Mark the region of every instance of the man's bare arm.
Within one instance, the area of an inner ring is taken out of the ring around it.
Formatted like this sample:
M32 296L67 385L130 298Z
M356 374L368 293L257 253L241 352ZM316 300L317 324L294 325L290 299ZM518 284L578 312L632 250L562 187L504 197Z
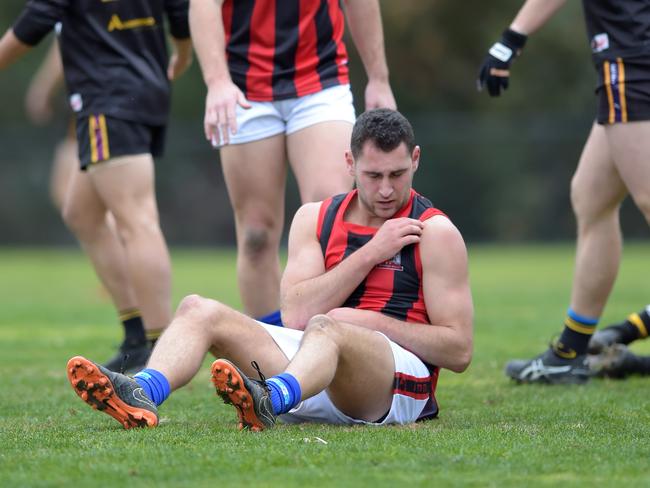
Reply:
M30 50L31 46L20 41L15 35L12 29L9 29L0 40L0 71L6 68Z
M348 26L353 40L364 66L368 79L368 84L365 91L365 109L384 108L396 109L396 103L389 82L389 72L385 55L383 31L380 8L378 0L345 0L345 8Z
M566 2L566 0L527 0L518 13L510 26L511 29L519 33L527 35L533 34L547 22Z
M235 114L236 104L246 108L250 106L240 89L233 82L229 73L225 50L226 46L222 15L222 9L223 0L190 0L190 9L189 14L190 28L194 45L208 91L205 110L204 128L206 139L212 142L215 147L229 142L230 134L236 133L237 127Z

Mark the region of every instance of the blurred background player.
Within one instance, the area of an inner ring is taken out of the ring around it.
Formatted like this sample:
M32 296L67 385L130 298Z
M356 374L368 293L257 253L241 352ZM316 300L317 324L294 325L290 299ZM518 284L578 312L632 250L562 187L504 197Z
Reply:
M341 158L348 146L355 115L349 83L346 50L343 40L345 19L339 0L280 1L276 0L191 0L190 19L193 39L208 90L205 113L205 136L215 147L220 146L221 163L235 218L238 254L237 265L239 287L245 313L269 323L280 324L279 303L280 262L278 254L284 219L284 198L288 160L297 181L302 202L319 201L329 196L350 190L353 181L344 169ZM383 43L383 33L378 0L345 0L345 11L350 31L367 73L368 83L365 92L365 109L381 107L395 108L395 101L390 87Z
M650 35L650 4L644 0L583 0L583 7L594 65L598 75L598 112L571 183L571 200L577 223L577 246L575 272L570 304L561 335L546 351L531 360L519 360L508 362L505 373L513 379L524 382L579 383L586 381L591 374L585 361L588 346L616 279L622 250L622 239L619 221L619 211L622 200L629 194L650 223L650 83L650 44L645 41ZM492 46L481 68L478 82L480 88L487 87L490 96L497 96L508 87L511 63L521 52L528 36L536 31L557 12L567 0L527 0L499 42ZM615 336L618 329L605 329L601 343L627 342L647 335L650 319L646 310L639 313L623 334ZM602 351L595 342L592 352Z
M54 114L54 100L56 96L63 87L63 69L58 42L54 40L42 63L32 79L27 91L25 99L25 110L30 121L36 125L41 126L50 122ZM74 172L79 170L78 152L74 120L71 119L65 136L55 148L50 177L50 195L53 203L58 211L62 213L65 197Z
M140 369L152 351L143 327L155 337L171 320L171 269L168 251L160 228L155 197L153 157L162 153L170 100L169 80L181 74L191 63L187 0L168 0L164 5L159 2L97 2L89 0L71 0L54 3L43 0L31 0L0 42L0 69L4 68L39 42L58 24L62 62L71 109L75 112L78 153L82 171L74 172L63 202L63 215L67 225L76 235L117 307L124 325L126 337L115 357L105 365L111 369ZM166 38L163 27L165 13L168 18L174 46L174 55L168 60Z

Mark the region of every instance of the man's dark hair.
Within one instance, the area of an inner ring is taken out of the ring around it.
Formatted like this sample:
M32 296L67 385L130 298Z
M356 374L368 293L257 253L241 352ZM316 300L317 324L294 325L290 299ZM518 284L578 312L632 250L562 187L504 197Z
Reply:
M415 147L415 141L413 129L408 120L398 111L383 108L370 110L361 114L354 125L351 138L351 151L355 160L361 153L364 145L367 141L371 141L379 149L384 152L389 152L395 149L403 142L407 147L410 154Z

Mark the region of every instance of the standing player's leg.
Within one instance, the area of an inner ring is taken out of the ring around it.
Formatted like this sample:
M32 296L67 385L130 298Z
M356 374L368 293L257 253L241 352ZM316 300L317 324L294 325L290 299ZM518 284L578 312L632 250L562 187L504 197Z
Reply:
M614 158L615 164L619 173L635 203L644 216L647 222L650 223L650 171L648 160L650 156L650 121L637 121L624 124L616 124L605 127L605 133ZM628 344L638 339L647 337L650 330L650 305L643 310L632 314L623 322L606 328L596 333L590 344L590 353L600 353L602 349L615 343Z
M58 211L62 211L66 195L72 181L73 174L79 171L79 163L77 153L77 145L74 133L72 137L68 136L59 143L55 149L50 176L50 191L51 199Z
M221 160L223 172L235 218L237 242L237 266L238 282L244 310L248 314L254 317L260 317L279 308L279 290L280 274L279 247L284 220L284 199L287 174L285 140L283 133L255 141L221 147Z
M353 181L346 169L344 152L349 149L352 124L345 121L331 121L316 124L297 131L291 134L287 138L288 157L299 187L301 199L303 203L323 200L331 196L352 190Z
M506 367L506 374L515 380L524 382L577 383L587 381L590 373L584 362L587 346L614 283L618 270L622 245L619 221L619 207L627 192L612 158L612 153L602 125L594 124L584 149L572 182L571 195L578 230L576 260L570 307L563 331L557 342L541 355L529 361L511 361Z
M353 181L346 168L345 161L345 151L350 149L350 138L355 120L355 115L352 96L348 85L330 87L317 93L305 96L296 100L292 107L287 120L287 148L289 161L298 183L301 199L303 203L323 200L331 196L352 190Z
M113 158L89 169L89 176L102 201L113 215L118 233L124 246L129 277L148 333L163 330L171 321L171 263L166 243L160 228L157 205L155 197L154 166L153 157L149 154L140 154Z

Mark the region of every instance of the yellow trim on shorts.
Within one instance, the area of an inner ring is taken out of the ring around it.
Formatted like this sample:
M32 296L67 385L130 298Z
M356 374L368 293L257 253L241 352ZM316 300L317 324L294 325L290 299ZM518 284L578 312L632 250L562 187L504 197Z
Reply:
M107 160L110 159L110 148L108 135L106 119L104 115L100 115L99 118L100 126L100 130L102 135L103 151L103 160Z
M615 115L613 99L613 95L611 85L610 69L610 65L609 61L604 61L603 66L605 86L606 90L609 110L608 122L612 125L615 121Z
M92 114L89 118L89 126L88 130L90 139L91 153L91 163L97 163L99 159L98 157L97 142L95 134L96 132L96 123L95 118Z
M564 324L570 329L581 334L592 335L596 329L595 325L593 326L586 326L577 322L570 317L566 317Z
M619 93L621 109L621 122L628 122L627 106L626 102L625 89L625 69L624 64L622 58L617 58L617 62L619 74L619 84L618 82L619 89Z
M648 331L645 325L637 312L631 315L626 319L631 323L638 329L640 333L640 337L647 337L648 335Z

